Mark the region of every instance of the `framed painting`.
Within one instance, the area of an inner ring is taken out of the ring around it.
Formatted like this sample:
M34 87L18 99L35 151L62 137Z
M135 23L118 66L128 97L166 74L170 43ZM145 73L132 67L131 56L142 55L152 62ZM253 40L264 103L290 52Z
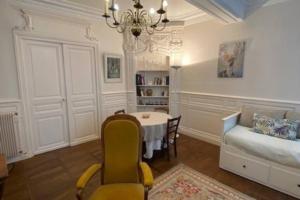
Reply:
M218 64L218 77L221 78L242 78L243 76L244 62L245 53L246 41L236 41L234 42L224 43L220 45L219 55Z
M122 57L121 55L111 54L104 54L104 74L105 82L110 83L118 83L122 82L122 73L123 69L122 64Z

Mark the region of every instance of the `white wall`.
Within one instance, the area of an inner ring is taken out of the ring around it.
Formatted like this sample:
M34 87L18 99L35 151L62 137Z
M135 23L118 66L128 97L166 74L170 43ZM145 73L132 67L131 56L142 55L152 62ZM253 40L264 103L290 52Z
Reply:
M14 26L21 23L20 17L18 18L15 10L11 9L8 5L8 1L2 0L0 2L0 61L0 98L18 98L18 90L17 75L15 58L14 53L13 41L13 37L12 30Z
M9 4L9 0L1 0L0 3L0 73L0 99L4 99L19 98L17 75L17 71L14 51L13 32L13 28L16 26L20 26L24 24L24 22L18 10L14 8ZM85 42L91 42L85 38L85 24L75 23L59 19L60 18L41 16L34 16L33 18L34 32L38 32L46 37L55 37L72 41ZM122 35L107 27L103 21L96 22L92 26L94 34L99 41L99 55L100 67L103 71L103 53L123 54L122 43ZM102 84L103 88L103 92L124 91L126 90L126 85L124 80L122 84ZM122 79L125 80L125 75Z
M185 28L184 45L184 67L181 71L181 90L190 92L209 93L249 97L300 101L300 95L299 89L300 83L300 28L299 24L300 14L299 10L300 6L300 1L296 0L292 0L285 3L282 3L262 8L241 23L229 25L223 25L215 21L211 21L200 24L192 25ZM217 64L219 45L224 42L244 39L248 41L246 52L244 71L244 77L240 79L227 79L217 78Z
M300 6L300 1L296 0L292 0L287 2L265 7L260 9L242 23L227 25L223 25L215 21L211 21L185 27L184 44L184 67L180 70L181 74L180 82L181 90L178 103L183 120L181 124L181 128L182 132L194 137L211 142L216 144L220 143L223 129L222 118L236 111L239 111L243 105L248 105L271 109L292 110L300 111L300 94L299 90L300 84L300 28L299 24L300 14L299 10ZM221 43L235 40L247 40L247 44L244 71L244 77L239 79L217 78L217 70L219 47Z

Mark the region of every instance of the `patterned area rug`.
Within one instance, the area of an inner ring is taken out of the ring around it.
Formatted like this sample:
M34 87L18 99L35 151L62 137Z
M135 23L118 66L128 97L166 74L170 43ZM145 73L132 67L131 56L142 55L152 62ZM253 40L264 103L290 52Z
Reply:
M149 199L152 200L254 200L254 199L231 188L220 183L215 180L208 177L182 164L180 164L167 172L155 180L154 188L149 192Z

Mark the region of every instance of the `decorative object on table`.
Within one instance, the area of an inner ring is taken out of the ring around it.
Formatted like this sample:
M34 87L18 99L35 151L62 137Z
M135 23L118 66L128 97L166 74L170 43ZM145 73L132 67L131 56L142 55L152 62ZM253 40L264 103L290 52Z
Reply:
M170 119L168 119L167 124L166 137L165 135L164 141L166 145L167 156L168 162L170 159L170 152L169 150L170 144L169 140L170 141L171 139L174 150L174 154L176 158L177 156L177 135L179 135L178 131L179 125L181 118L181 116L178 117Z
M286 119L277 119L268 117L260 114L254 113L253 119L253 123L254 125L253 130L254 132L262 134L280 138L290 140L296 140L297 138L297 133L299 126L299 121L292 120Z
M219 182L196 171L182 164L181 164L171 169L156 179L155 180L153 189L149 192L149 199L152 200L170 199L175 200L225 200L254 200L254 199L231 188Z
M143 119L149 119L150 117L150 113L144 113L142 116Z
M162 31L166 26L169 21L167 17L167 8L168 4L166 0L161 0L160 8L156 11L152 8L147 12L144 8L140 1L141 0L134 0L133 9L129 9L121 14L119 10L119 5L115 3L115 0L108 0L104 0L105 4L105 12L102 16L105 18L106 22L109 27L114 28L120 33L131 32L134 37L137 38L143 33L141 32L146 32L150 35L154 34L156 30L157 31ZM157 16L155 15L155 11L159 15Z
M243 76L244 60L245 55L246 41L236 41L234 42L224 43L220 45L219 55L218 64L218 77L223 78L242 78Z
M142 132L143 132L140 122L134 116L128 115L113 115L106 119L102 126L101 136L102 145L101 145L104 158L102 163L95 164L88 168L78 180L76 185L77 191L77 199L81 200L83 195L84 190L91 178L93 178L96 173L101 172L101 184L95 192L91 196L89 199L127 199L144 200L148 199L148 192L153 185L153 176L150 167L145 163L141 161ZM109 146L109 149L104 147Z
M148 96L152 96L153 92L153 90L151 89L147 89L146 92L147 97Z
M122 82L122 56L120 55L108 54L104 54L104 66L105 82L111 83L115 83Z

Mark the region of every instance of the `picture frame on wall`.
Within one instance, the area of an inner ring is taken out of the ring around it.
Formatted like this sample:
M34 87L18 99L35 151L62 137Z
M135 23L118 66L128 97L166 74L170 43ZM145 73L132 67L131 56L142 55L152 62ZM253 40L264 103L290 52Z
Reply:
M232 41L234 42L229 42L221 44L220 46L218 64L218 77L221 78L242 78L243 76L244 66L244 62L246 46L246 41Z
M122 59L122 55L114 54L106 54L108 53L104 54L104 78L106 83L120 83L122 82L123 64Z

